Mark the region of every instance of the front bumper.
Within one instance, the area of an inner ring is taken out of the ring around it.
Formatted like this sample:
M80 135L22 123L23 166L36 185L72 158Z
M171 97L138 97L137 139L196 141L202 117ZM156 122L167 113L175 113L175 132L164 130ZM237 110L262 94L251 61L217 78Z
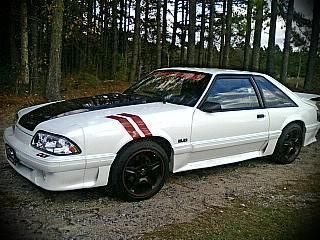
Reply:
M69 190L106 185L107 183L110 166L115 157L113 154L106 154L99 156L94 155L89 157L84 154L65 156L54 156L40 151L32 147L30 144L32 137L18 128L8 127L4 133L4 143L14 151L15 157L15 161L10 161L6 153L6 157L10 165L20 174L38 186L45 189L55 191Z

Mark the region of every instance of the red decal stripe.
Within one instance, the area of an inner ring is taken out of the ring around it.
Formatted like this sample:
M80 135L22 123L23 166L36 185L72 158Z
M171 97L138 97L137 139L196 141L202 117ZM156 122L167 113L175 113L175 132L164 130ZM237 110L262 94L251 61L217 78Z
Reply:
M109 116L105 117L108 118L116 120L120 123L122 124L122 125L125 129L130 135L133 139L137 139L141 137L139 133L138 133L130 122L125 118L118 116L111 115L113 116Z
M131 118L137 125L139 128L147 138L147 136L152 136L151 132L150 131L144 122L139 116L131 114L125 113L121 113L123 114L119 114L119 115Z

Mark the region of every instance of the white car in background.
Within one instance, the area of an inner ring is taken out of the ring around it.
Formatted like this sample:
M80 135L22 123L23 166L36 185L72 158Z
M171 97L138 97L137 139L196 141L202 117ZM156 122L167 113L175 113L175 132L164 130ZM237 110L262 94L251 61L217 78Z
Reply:
M297 95L269 76L259 73L230 70L189 68L168 68L154 71L122 93L114 93L63 101L52 102L19 110L16 123L5 130L4 137L8 162L15 170L35 184L45 189L58 191L110 185L117 196L125 200L136 201L150 198L162 188L168 172L178 172L215 166L270 155L276 162L284 164L293 162L299 154L301 147L316 141L316 135L320 127L319 111L314 103Z

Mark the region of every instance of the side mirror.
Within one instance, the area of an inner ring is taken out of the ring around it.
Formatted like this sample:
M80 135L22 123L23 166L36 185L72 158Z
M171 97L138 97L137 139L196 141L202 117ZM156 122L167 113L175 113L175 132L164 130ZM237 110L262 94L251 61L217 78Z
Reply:
M219 111L223 108L221 108L221 104L216 102L204 102L199 109L204 112L211 113L218 111Z

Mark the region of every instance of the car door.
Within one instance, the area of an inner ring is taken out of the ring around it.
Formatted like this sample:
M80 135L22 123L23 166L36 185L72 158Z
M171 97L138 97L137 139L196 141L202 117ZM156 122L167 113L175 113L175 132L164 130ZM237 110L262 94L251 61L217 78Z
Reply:
M269 128L269 142L268 147L265 153L268 154L272 154L279 137L280 137L283 128L289 123L297 119L296 116L303 114L302 111L295 102L291 99L279 88L263 76L255 75L254 78L255 82L261 93L264 100L264 105L269 114L270 119Z
M262 152L268 143L269 114L262 106L261 98L257 89L250 75L218 75L215 79L206 96L195 111L193 116L191 137L192 153L185 167L190 169L206 167L228 163L261 156ZM219 106L219 109L209 112L200 107L207 104Z

